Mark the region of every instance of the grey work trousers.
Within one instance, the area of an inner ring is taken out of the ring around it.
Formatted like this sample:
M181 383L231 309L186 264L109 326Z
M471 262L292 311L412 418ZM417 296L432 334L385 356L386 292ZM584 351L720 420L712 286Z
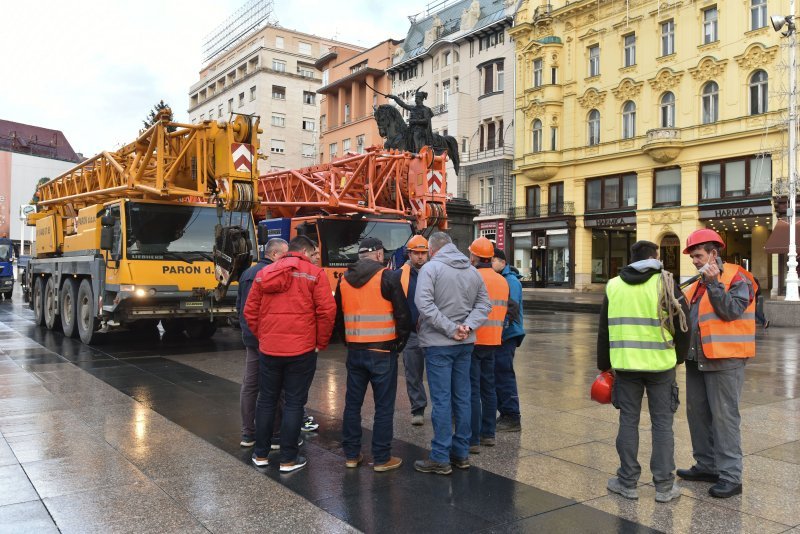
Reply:
M412 332L409 337L402 354L404 364L406 384L408 394L412 413L424 410L427 405L427 398L423 381L425 362L425 356L423 350L419 345L418 336L416 332Z
M616 446L620 460L620 466L617 472L618 477L625 487L635 488L642 470L638 460L639 438L639 425L643 395L646 389L651 422L652 444L650 468L656 490L662 492L669 491L673 486L675 475L673 417L678 405L678 388L675 381L675 368L667 371L657 372L617 372L612 394L613 405L620 410L618 435L616 441Z
M256 404L259 391L259 362L260 354L258 349L254 347L246 346L246 354L245 365L240 394L240 407L242 422L242 434L248 436L255 437L255 416Z
M700 371L695 361L686 361L686 372L687 415L694 457L698 471L719 474L721 480L738 484L742 484L743 457L742 459L739 404L744 380L744 366L732 369L716 371Z

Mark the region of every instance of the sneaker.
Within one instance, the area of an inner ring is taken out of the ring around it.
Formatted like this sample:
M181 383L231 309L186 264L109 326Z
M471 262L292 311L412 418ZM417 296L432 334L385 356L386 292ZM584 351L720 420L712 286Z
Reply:
M742 493L742 484L739 484L720 479L718 482L709 488L708 492L712 497L719 498L728 498Z
M521 424L520 419L516 418L512 418L508 416L502 416L497 420L496 431L501 432L517 432L521 431Z
M470 445L469 449L469 453L472 454L480 454L480 449L479 445L475 444L477 445Z
M240 445L241 447L246 448L253 447L255 444L255 437L250 435L244 434L243 434L241 438Z
M271 444L270 446L271 450L279 450L280 448L280 438L281 437L277 436L272 438ZM299 437L298 440L297 446L299 447L303 445L304 441L302 437Z
M364 459L362 454L359 454L357 457L353 458L347 458L346 460L346 464L345 464L347 468L355 468L359 467L363 460Z
M269 465L269 463L268 458L264 457L258 457L255 455L252 456L252 461L256 466L260 467L264 467Z
M665 492L656 491L655 500L660 503L666 503L671 501L681 496L681 489L677 483L673 483L673 485L671 489Z
M285 473L292 472L301 469L307 465L307 459L303 456L298 456L293 462L285 463L282 462L280 465L280 472Z
M375 472L384 472L396 469L400 467L403 462L401 458L395 457L390 457L389 460L381 464L374 464L373 468Z
M607 489L612 492L620 495L628 499L634 500L638 499L638 491L635 487L631 488L624 486L618 478L615 477L608 480Z
M450 463L441 463L435 462L429 459L421 460L415 461L414 466L415 470L420 472L447 475L452 474L452 468Z
M424 425L424 416L422 413L416 414L412 413L411 422L412 426L420 426Z
M496 445L496 441L495 437L487 437L481 436L480 439L480 445L488 447L493 447Z
M450 458L450 464L455 467L466 470L470 468L471 466L468 456L467 458L459 458L452 456Z
M765 321L765 322L763 326L764 330L768 329L770 325L770 321L769 320Z
M305 432L311 432L315 431L319 428L319 424L314 420L313 416L305 416L302 423L301 430Z

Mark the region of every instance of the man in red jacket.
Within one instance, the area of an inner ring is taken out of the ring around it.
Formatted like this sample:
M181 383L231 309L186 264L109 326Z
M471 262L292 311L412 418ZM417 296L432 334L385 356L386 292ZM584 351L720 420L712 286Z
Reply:
M314 242L304 236L299 236L290 241L287 255L273 264L259 271L254 281L244 309L244 316L251 331L257 336L261 353L259 387L256 415L256 442L252 462L258 466L267 466L276 407L282 390L285 398L280 434L280 472L291 472L304 467L307 461L305 457L299 455L298 439L309 388L316 369L317 353L327 347L332 333L336 312L336 306L328 280L323 270L312 263L318 253Z

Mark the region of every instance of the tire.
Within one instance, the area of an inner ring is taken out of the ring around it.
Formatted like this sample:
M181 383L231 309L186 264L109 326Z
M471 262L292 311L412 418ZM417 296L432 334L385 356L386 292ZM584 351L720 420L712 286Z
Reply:
M3 294L3 295L6 300L10 300L12 299L13 291L12 289L12 291L8 291Z
M158 329L158 325L159 321L157 319L153 320L149 319L143 319L128 324L128 329L132 332L134 332L136 336L141 337L156 336L160 336L160 333Z
M57 312L59 303L56 294L55 280L51 275L47 281L43 295L43 307L44 321L45 325L48 330L54 330L60 328L60 323Z
M62 329L65 336L70 337L76 337L78 333L76 323L77 311L76 307L77 297L77 292L78 280L67 278L62 287L60 294L60 313Z
M186 324L183 319L162 319L161 324L164 330L166 336L174 337L179 336L183 336L183 334Z
M213 322L203 319L196 319L187 321L185 329L187 334L190 339L208 339L213 336L217 329L217 325Z
M31 307L34 313L34 321L37 326L44 326L43 298L44 288L44 278L38 275L33 282L32 298Z
M82 342L87 345L91 345L96 336L97 318L94 312L94 297L91 283L87 278L81 281L78 291L76 305L76 323L79 336Z

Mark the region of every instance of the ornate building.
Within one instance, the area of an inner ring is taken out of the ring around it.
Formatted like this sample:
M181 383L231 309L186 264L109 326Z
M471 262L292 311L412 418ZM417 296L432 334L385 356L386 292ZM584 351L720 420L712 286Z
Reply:
M509 223L515 265L534 286L598 290L629 261L629 246L638 239L652 240L661 246L661 257L668 269L686 279L696 272L680 246L691 231L703 227L716 228L726 242L725 261L743 264L763 281L777 279L777 263L762 250L774 222L772 200L773 182L786 175L781 120L787 105L779 90L786 73L778 68L781 60L780 36L769 27L768 14L788 12L788 1L775 2L768 13L766 0L723 1L584 0L546 4L523 0L510 33L516 44L516 128L515 165L517 206Z

